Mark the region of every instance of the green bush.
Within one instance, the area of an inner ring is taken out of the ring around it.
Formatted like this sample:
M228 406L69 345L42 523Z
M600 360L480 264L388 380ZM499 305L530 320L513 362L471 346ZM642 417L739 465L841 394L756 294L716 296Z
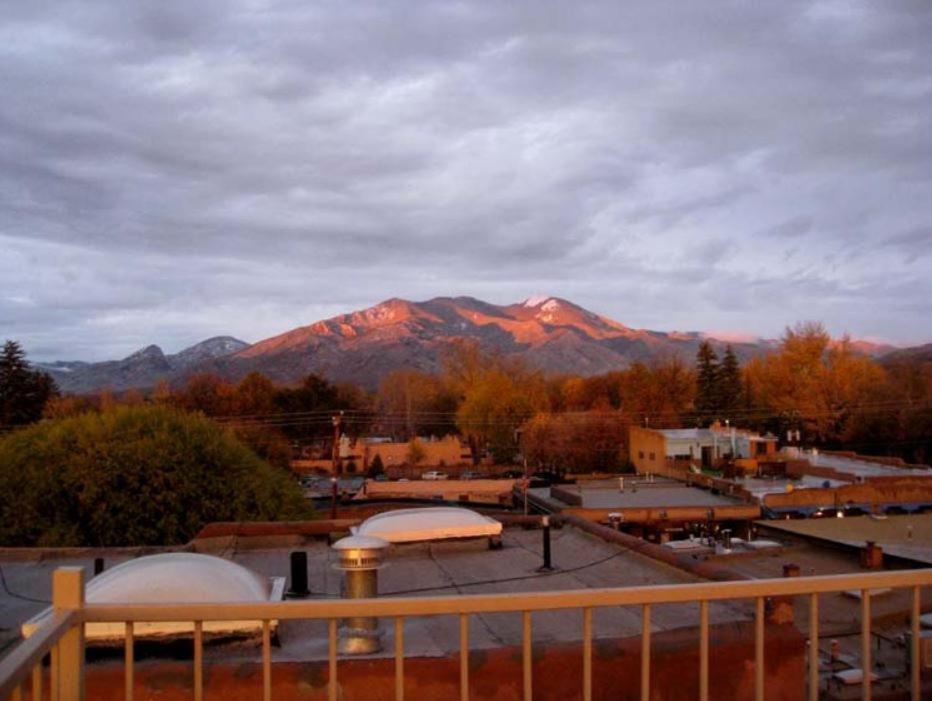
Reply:
M228 431L204 416L165 406L133 406L42 422L0 438L0 544L7 546L100 546L184 543L193 536L210 521L281 520L308 517L310 509L295 482L286 471L269 465Z

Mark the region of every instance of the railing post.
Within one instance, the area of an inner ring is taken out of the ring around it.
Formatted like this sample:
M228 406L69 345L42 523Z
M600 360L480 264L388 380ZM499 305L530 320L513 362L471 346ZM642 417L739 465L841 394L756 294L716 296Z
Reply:
M700 701L708 701L709 697L709 602L703 599L700 603L700 662L699 695Z
M911 627L910 675L911 701L920 701L921 691L920 644L921 587L916 585L912 588Z
M85 696L84 681L84 622L79 622L63 635L58 643L57 678L53 679L58 688L57 698L61 701L84 701ZM81 609L84 604L84 575L82 567L59 567L53 572L52 593L52 604L54 609Z

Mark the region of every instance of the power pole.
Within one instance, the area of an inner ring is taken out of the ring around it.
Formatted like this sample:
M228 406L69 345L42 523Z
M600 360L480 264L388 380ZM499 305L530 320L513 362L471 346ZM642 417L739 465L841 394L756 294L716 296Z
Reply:
M334 431L332 449L333 475L338 477L342 471L340 452L340 441L342 430L342 426L343 412L341 411L339 415L333 415L332 420Z

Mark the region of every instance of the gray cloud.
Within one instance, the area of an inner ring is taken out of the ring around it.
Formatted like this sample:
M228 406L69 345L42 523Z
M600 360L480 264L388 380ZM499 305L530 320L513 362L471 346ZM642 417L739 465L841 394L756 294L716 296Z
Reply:
M110 3L89 1L12 3L0 31L0 327L38 358L104 358L125 354L151 341L173 350L213 333L231 333L251 340L389 297L470 294L505 303L539 292L560 294L628 324L660 329L737 329L772 336L798 318L822 318L831 330L909 343L929 340L928 224L932 213L932 48L932 7L926 2L677 3L590 3L571 12L557 2L512 4L363 2L348 4L233 1Z

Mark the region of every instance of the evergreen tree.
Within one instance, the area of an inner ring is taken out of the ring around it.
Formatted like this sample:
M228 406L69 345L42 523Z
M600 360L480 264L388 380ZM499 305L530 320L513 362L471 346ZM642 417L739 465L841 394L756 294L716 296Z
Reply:
M695 407L700 416L700 420L704 425L709 423L720 409L721 405L721 399L719 391L719 382L720 368L717 355L710 342L705 340L700 344L697 354L697 393L695 403Z
M739 410L743 391L743 384L739 362L731 346L727 345L722 362L719 368L719 378L718 389L720 400L720 404L718 408L725 418Z
M56 385L47 373L31 369L25 358L25 353L16 341L6 341L0 354L0 426L18 426L34 422L41 418L44 407L49 398L58 394Z
M366 476L370 478L375 478L381 475L385 474L384 466L380 454L377 453L371 462Z

